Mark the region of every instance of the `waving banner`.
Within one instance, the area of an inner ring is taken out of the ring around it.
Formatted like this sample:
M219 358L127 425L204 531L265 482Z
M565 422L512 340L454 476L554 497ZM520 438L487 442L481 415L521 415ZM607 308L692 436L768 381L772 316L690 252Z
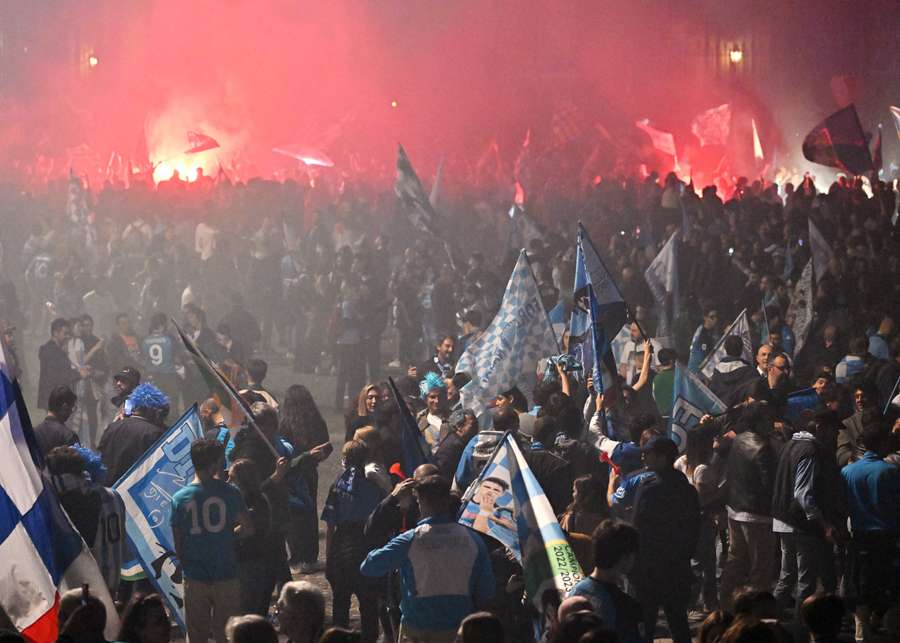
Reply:
M546 496L511 433L506 433L479 476L469 487L462 499L459 523L497 539L512 552L522 565L526 594L535 606L540 610L542 594L549 588L555 588L564 597L584 575Z
M159 594L163 597L182 630L185 631L182 569L174 552L174 543L170 522L172 496L193 480L194 472L190 451L192 442L204 436L196 404L176 422L114 486L124 502L126 514L126 532L143 570Z

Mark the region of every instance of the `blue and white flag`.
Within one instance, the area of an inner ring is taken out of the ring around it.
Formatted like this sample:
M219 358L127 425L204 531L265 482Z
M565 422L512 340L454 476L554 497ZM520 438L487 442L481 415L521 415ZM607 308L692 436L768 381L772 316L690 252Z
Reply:
M646 270L644 276L656 303L657 317L659 321L656 336L661 337L671 337L674 333L674 320L679 307L678 264L678 231L675 231Z
M735 319L725 331L713 349L700 365L698 370L708 379L712 378L716 367L726 356L724 344L727 337L733 335L741 337L743 345L741 358L748 364L754 364L753 343L750 331L749 320L746 307Z
M471 382L461 389L462 407L471 409L478 417L497 395L515 386L530 388L535 384L537 363L542 358L558 354L560 350L524 249L520 254L509 281L499 310L490 325L466 350L457 364L456 371L468 373L472 378Z
M681 364L677 362L675 371L673 397L674 401L669 430L670 436L676 443L681 451L685 449L687 432L698 426L701 417L706 414L719 414L724 412L727 407L698 377Z
M561 343L567 326L566 305L560 298L560 301L552 308L548 312L548 316L557 338L557 341Z
M147 577L164 600L181 628L185 632L183 580L181 565L175 554L173 537L170 522L173 495L194 479L194 469L190 454L192 442L203 437L203 430L195 404L174 424L114 486L124 502L126 514L126 531L130 542Z
M58 638L58 601L63 592L88 584L90 593L103 602L107 611L106 638L113 640L119 628L118 615L102 574L88 547L63 510L50 482L40 472L43 464L25 403L18 385L12 378L4 347L0 347L0 508L0 601L0 605L14 625L29 642L51 643Z
M806 342L813 320L813 306L814 302L813 281L813 260L809 260L794 288L786 315L787 319L794 318L791 327L795 340L793 351L794 358L799 355Z
M459 523L496 539L511 551L522 566L527 597L540 609L541 597L546 589L555 588L563 598L583 577L583 573L547 498L511 433L506 433L478 478L471 484L462 498Z
M570 323L569 351L582 363L586 372L590 370L595 373L595 387L599 391L609 389L615 381L616 368L609 342L618 335L627 320L627 309L626 304L611 275L607 270L583 226L579 225L576 249L576 259L572 313ZM601 357L597 365L594 355L599 353ZM603 372L603 377L596 377L598 371Z
M814 223L810 217L808 220L808 233L813 264L816 279L820 282L829 269L830 263L834 255L833 250L821 232Z

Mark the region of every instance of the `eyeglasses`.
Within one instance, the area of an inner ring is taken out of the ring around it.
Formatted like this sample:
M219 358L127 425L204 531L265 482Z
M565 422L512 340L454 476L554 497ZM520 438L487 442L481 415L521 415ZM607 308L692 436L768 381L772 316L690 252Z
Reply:
M772 367L779 369L777 370L786 371L790 371L790 366L786 364L785 365L773 364L772 363Z

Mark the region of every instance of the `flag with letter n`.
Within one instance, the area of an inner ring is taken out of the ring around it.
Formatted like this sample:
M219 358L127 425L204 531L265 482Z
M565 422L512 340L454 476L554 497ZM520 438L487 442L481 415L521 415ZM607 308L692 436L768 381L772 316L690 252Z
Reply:
M681 364L677 362L675 371L673 397L674 401L669 430L669 435L678 446L680 451L685 451L687 433L698 425L701 417L706 414L716 414L723 413L727 407L698 377Z
M478 478L471 484L462 498L459 523L496 539L512 552L523 568L526 595L540 611L542 594L548 589L556 589L563 598L583 577L583 573L547 498L511 433L506 433Z
M457 364L456 371L469 373L473 380L460 390L463 406L480 415L497 395L515 386L531 386L535 383L538 360L560 353L556 337L544 306L526 253L522 249L507 286L498 312L486 330L466 350Z
M125 504L126 518L126 532L142 569L158 593L162 596L181 629L185 632L183 579L181 566L175 554L173 534L170 524L173 495L193 480L194 470L190 455L192 441L203 438L203 430L195 404L113 485Z
M98 565L84 541L63 510L50 482L40 471L43 465L29 417L18 383L11 378L4 346L0 348L0 577L0 606L17 630L31 643L51 643L59 637L58 609L61 593L88 585L90 593L104 604L107 612L105 635L107 639L115 639L119 626L118 614Z
M398 153L394 191L412 224L424 232L438 234L440 229L439 216L430 201L429 196L425 191L402 145L398 149Z

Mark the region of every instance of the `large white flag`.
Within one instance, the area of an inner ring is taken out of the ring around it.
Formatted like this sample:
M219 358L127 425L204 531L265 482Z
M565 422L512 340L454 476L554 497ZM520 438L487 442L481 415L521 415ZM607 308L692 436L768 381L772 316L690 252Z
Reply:
M713 350L700 365L700 371L707 379L711 378L717 365L726 356L724 344L727 337L733 335L741 337L743 344L742 359L749 364L753 365L753 344L750 332L750 327L746 309L745 308L725 331Z
M813 290L813 260L811 259L805 267L793 291L787 313L787 317L794 317L792 329L795 337L794 356L799 354L805 343L812 323L814 294Z
M537 361L560 352L554 331L544 306L526 252L522 250L509 281L499 310L492 322L476 341L468 347L456 366L457 372L467 372L473 380L460 391L463 407L473 410L477 416L486 409L493 398L514 386L529 387L534 384Z
M677 266L678 230L671 236L659 253L645 271L645 279L655 299L659 323L656 334L659 337L670 337L673 333L673 322L678 306L678 270Z

